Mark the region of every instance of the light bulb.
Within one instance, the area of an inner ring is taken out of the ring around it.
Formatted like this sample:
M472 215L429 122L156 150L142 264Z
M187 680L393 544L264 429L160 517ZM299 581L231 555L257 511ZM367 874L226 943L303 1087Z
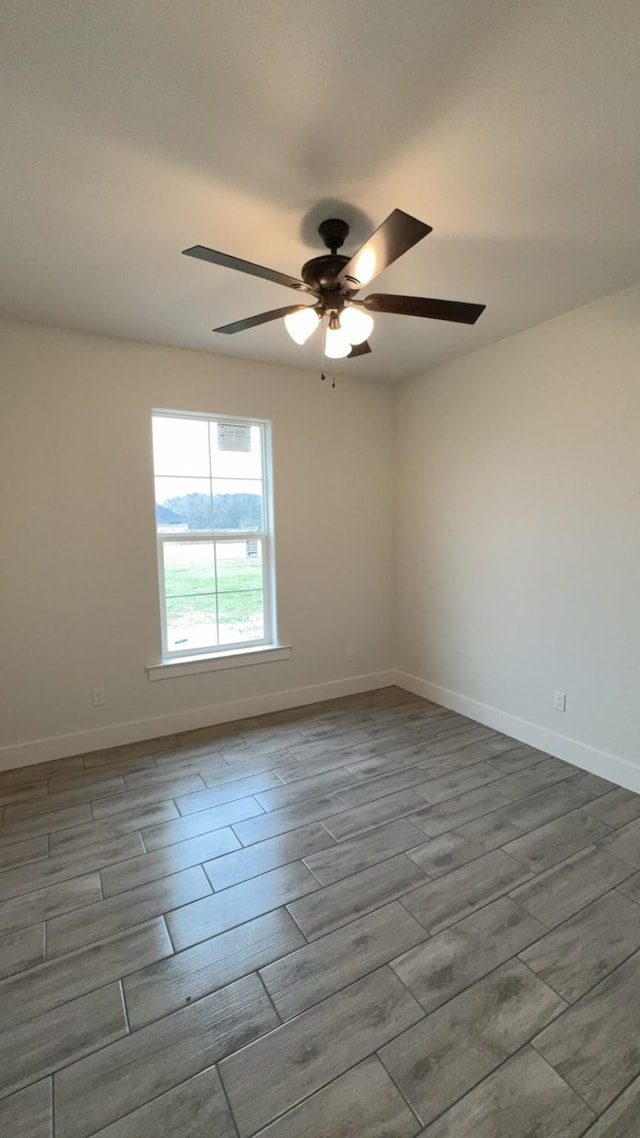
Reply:
M351 343L346 333L341 327L335 313L333 313L330 318L325 340L325 353L327 357L334 359L346 357L351 350Z
M306 306L298 310L285 316L285 325L288 332L292 339L299 345L303 345L315 330L317 328L320 318L314 306Z
M373 328L374 322L371 316L367 313L358 308L351 306L347 306L342 311L339 318L340 324L352 345L358 345L363 343L367 339Z

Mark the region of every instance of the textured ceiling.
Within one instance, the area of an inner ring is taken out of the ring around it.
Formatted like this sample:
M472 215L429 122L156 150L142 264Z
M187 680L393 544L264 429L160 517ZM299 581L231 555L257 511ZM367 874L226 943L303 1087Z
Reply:
M317 5L308 0L28 0L8 0L4 6L0 69L2 171L0 197L0 312L21 319L289 365L313 366L320 361L317 336L302 349L291 343L281 322L230 337L212 335L212 326L289 303L296 297L287 289L180 256L180 249L198 242L298 275L302 262L322 250L313 241L318 220L338 212L353 224L349 252L396 206L432 224L434 232L378 278L372 289L484 302L488 309L474 328L380 314L371 340L373 355L339 364L340 372L389 381L411 376L640 279L640 5L634 0L333 0Z

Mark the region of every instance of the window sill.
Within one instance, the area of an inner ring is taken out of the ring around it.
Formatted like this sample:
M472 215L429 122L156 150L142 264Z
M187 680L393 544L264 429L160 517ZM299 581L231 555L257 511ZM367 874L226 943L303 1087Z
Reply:
M146 670L150 681L154 681L240 667L281 661L290 659L292 655L292 646L268 646L259 648L237 649L223 653L187 657L165 661L159 664L147 666Z

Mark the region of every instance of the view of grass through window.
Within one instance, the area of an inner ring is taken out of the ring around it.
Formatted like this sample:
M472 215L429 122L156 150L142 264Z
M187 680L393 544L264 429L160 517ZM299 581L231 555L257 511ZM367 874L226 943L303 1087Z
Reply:
M212 543L173 543L165 545L164 556L167 627L177 649L186 642L191 647L259 640L263 637L262 561L259 550L255 553L248 552L246 542L220 542Z

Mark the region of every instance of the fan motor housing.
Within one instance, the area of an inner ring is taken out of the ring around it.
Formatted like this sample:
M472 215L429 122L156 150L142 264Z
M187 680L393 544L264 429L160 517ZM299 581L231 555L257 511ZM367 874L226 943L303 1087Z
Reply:
M349 260L347 256L331 253L314 258L305 263L301 271L302 280L316 293L320 293L326 290L346 294L347 290L343 288L338 279L339 274Z

